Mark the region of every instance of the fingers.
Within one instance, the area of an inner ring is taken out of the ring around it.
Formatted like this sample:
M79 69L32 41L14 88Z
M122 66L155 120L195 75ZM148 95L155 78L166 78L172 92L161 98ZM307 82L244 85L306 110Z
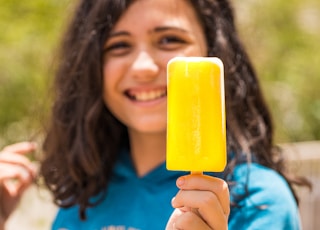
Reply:
M24 167L17 165L5 163L0 163L0 186L1 186L5 187L10 196L14 197L22 193L33 181L34 177L34 173L31 173Z
M186 230L190 229L205 230L210 229L206 223L197 215L193 212L189 211L184 211L181 209L176 208L178 209L175 209L170 218L167 224L166 229L167 230L174 230L181 229Z
M20 154L24 154L36 150L37 146L36 143L32 142L19 142L21 143L16 143L5 147L2 151L3 152L12 152Z
M27 142L22 142L16 144L5 147L0 153L0 185L5 187L7 191L11 196L15 196L23 192L32 182L36 174L36 170L31 161L23 155L35 150L37 146L33 143Z
M30 174L34 176L35 174L35 170L30 160L24 156L24 155L33 151L37 148L36 144L31 142L20 142L22 143L18 143L5 147L0 153L0 164L8 164L19 166L25 168ZM6 174L4 169L3 168L2 173ZM6 166L6 165L2 166L0 166L0 169ZM5 177L2 174L1 177Z
M4 175L8 173L6 173L9 166L13 167L15 166L20 168L22 167L32 175L35 175L35 171L34 167L29 159L23 156L15 154L16 153L1 153L0 156L0 170L2 173L2 175L0 177L4 177Z
M226 229L228 221L228 217L230 212L229 195L229 191L226 182L218 178L202 175L190 175L181 177L177 181L177 186L181 189L176 196L172 201L173 208L179 208L184 211L189 210L193 210L185 213L192 213L195 215L212 229ZM189 214L186 216L190 218ZM181 218L177 219L181 221Z
M186 191L190 191L190 193L198 193L196 192L201 191L204 193L203 196L195 196L195 199L197 199L199 208L203 206L207 206L208 203L217 203L221 204L222 211L226 214L230 214L230 204L229 191L227 183L223 180L218 178L205 175L189 175L180 177L177 181L177 185L180 190L180 193L186 193ZM186 196L193 196L189 195L183 194ZM179 199L174 202L179 202ZM192 205L188 207L193 207ZM207 194L208 196L204 195Z
M31 184L33 180L33 178L29 176L25 176L27 175L25 173L24 175L17 177L17 179L4 180L1 185L6 191L7 192L9 197L17 197L21 195ZM22 178L24 179L21 179Z
M189 212L191 211L187 212L182 212L180 216L176 220L173 225L173 229L194 230L194 229L203 230L212 230L200 217L193 212Z

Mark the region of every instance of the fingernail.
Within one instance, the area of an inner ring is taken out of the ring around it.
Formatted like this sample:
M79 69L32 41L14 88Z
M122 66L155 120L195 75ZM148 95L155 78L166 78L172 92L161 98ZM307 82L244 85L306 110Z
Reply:
M173 205L175 200L175 198L174 196L171 200L171 204Z
M184 177L180 177L177 181L177 186L181 186L185 184L185 178Z
M38 144L35 142L30 142L31 147L36 148L38 147Z

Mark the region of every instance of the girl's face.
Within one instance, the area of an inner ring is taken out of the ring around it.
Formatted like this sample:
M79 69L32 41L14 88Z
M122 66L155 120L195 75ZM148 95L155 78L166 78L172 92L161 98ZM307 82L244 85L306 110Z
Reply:
M165 133L166 129L167 106L166 87L167 82L166 77L166 65L171 58L178 56L207 56L207 48L204 33L196 14L187 0L136 0L127 10L116 24L105 44L104 64L103 68L104 84L104 93L103 95L106 105L115 116L132 131L142 133Z

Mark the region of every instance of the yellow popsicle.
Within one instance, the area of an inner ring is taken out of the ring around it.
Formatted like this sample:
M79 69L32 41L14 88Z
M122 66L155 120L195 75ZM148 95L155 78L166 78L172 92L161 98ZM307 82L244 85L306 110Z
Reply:
M224 170L226 163L226 128L225 107L224 80L223 63L219 58L211 57L177 57L170 60L167 66L167 113L167 156L166 164L168 170L173 170L199 172L207 171L214 172L219 172Z

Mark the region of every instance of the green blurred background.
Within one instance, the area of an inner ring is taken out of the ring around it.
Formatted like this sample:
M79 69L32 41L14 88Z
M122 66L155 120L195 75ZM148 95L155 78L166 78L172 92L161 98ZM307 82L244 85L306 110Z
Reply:
M313 140L320 140L320 98L319 94L320 78L320 0L307 0L303 1L293 0L270 0L266 1L252 0L233 0L236 11L236 17L239 28L239 32L260 77L267 100L273 114L276 127L276 142L280 143ZM0 0L0 143L0 147L13 142L41 138L41 129L46 120L50 103L48 91L52 76L54 55L67 18L70 14L74 1L68 0L34 0L30 1L10 0Z

